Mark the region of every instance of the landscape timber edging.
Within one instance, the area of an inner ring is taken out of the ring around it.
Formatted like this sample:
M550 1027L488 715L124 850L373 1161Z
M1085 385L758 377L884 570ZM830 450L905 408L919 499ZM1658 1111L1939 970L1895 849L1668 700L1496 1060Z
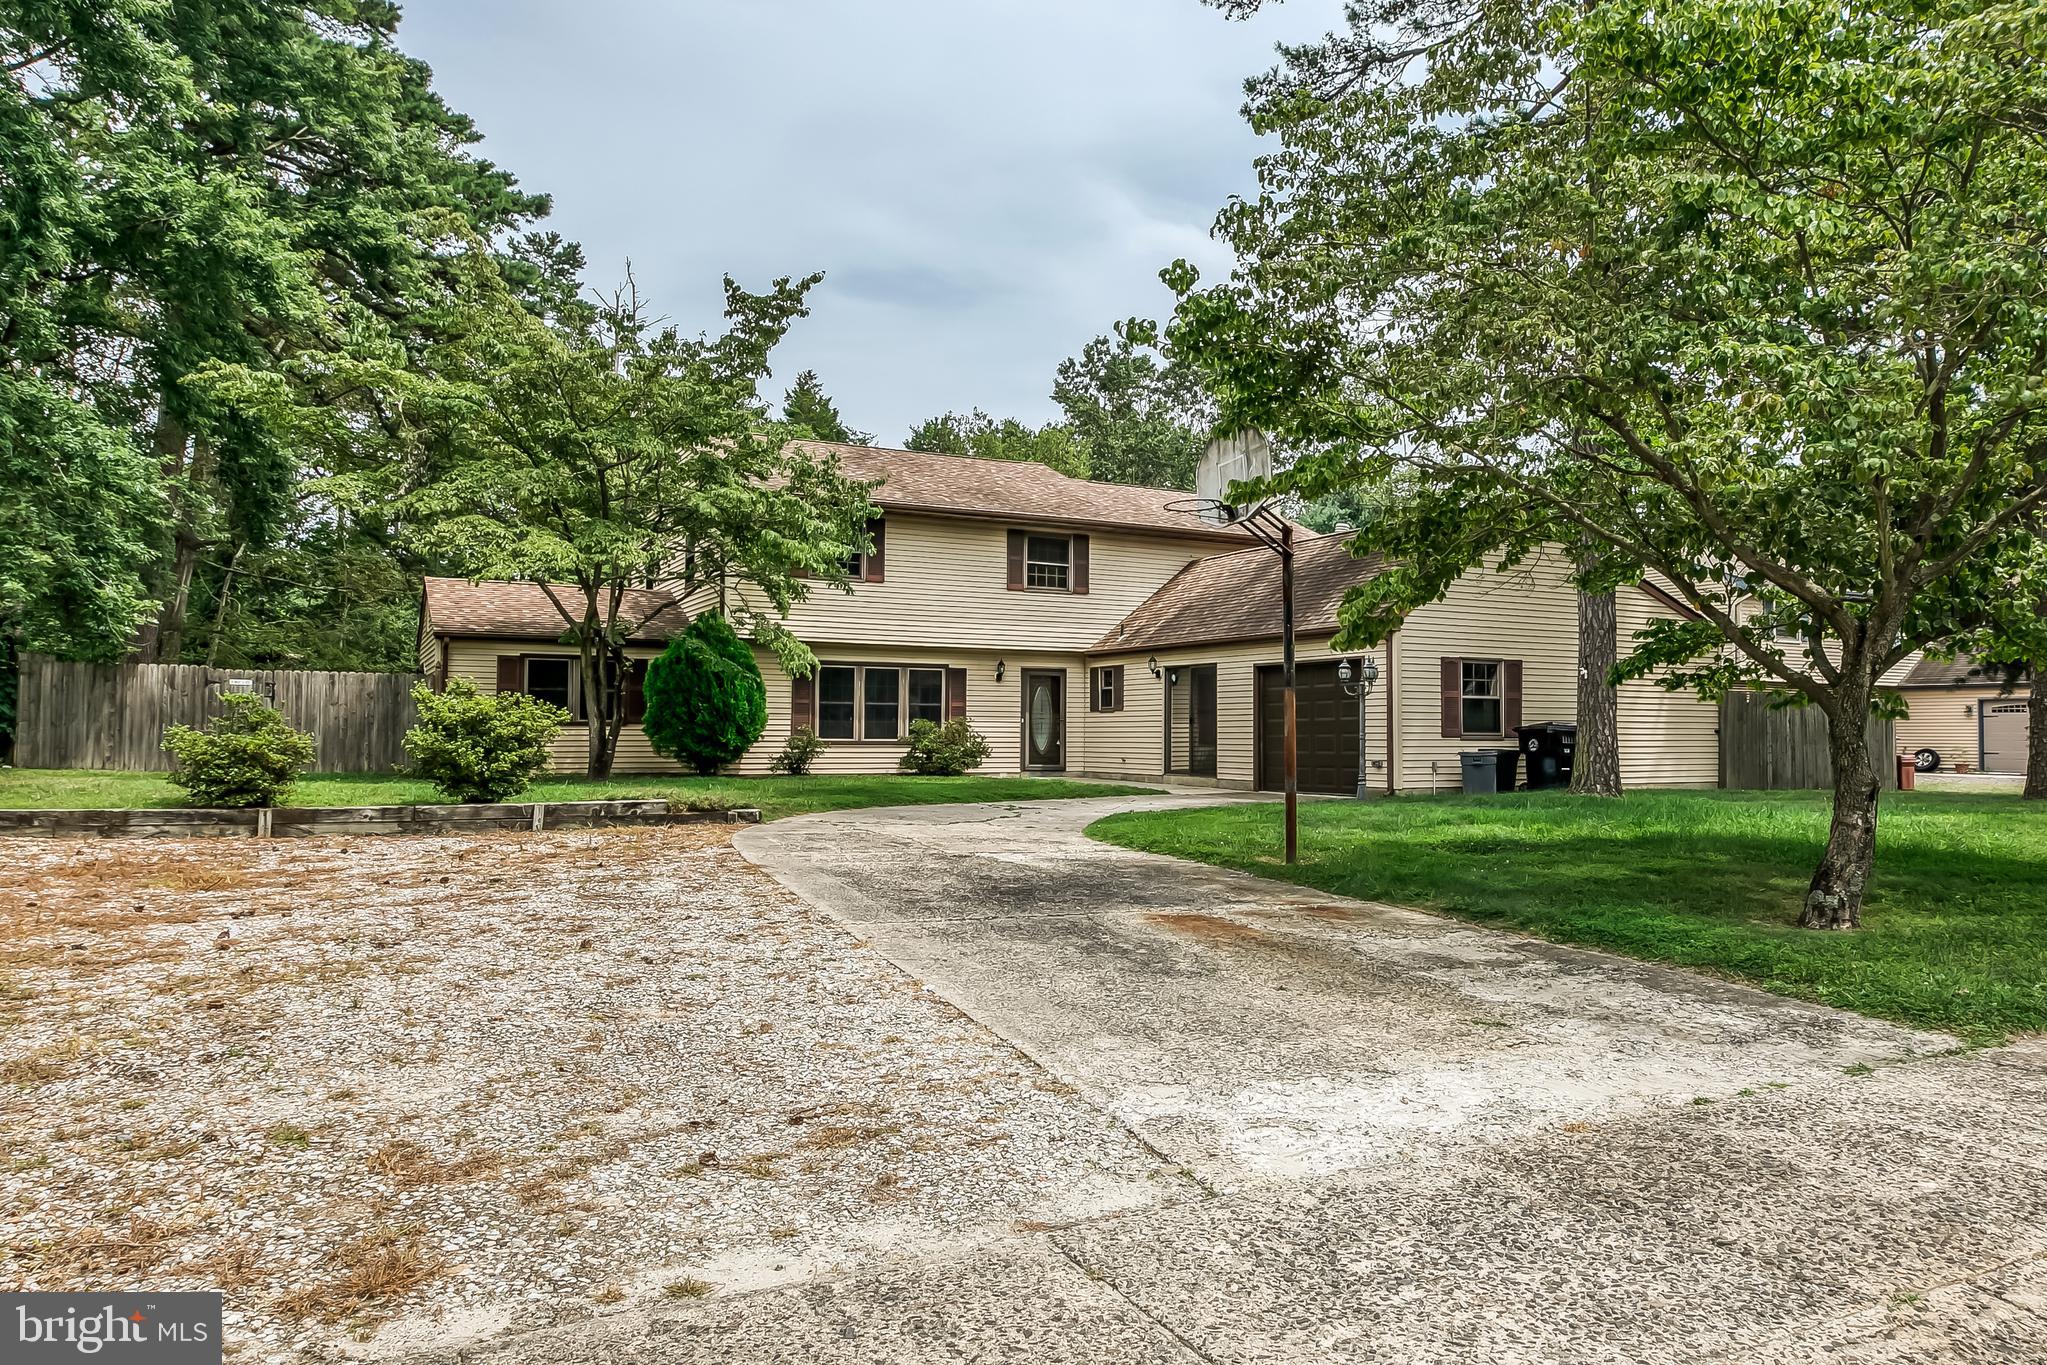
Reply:
M258 809L204 809L170 808L79 810L0 810L0 835L124 838L309 837L340 835L461 833L506 830L549 830L708 823L759 823L762 813L752 808L713 811L678 809L665 799L502 804L353 807L289 807Z

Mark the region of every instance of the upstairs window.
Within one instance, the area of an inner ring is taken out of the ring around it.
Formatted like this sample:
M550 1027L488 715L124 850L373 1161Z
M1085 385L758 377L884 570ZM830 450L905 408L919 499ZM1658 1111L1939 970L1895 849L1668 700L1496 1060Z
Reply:
M1497 661L1477 661L1465 660L1462 664L1462 730L1465 735L1503 735L1503 710L1502 665Z
M1068 537L1031 534L1027 537L1025 563L1025 586L1032 589L1069 590L1071 575L1071 542Z

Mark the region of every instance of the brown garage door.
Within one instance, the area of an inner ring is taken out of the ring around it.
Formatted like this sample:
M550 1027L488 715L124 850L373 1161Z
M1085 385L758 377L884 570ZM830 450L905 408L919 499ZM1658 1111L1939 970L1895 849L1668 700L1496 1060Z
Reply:
M1297 750L1299 789L1306 792L1354 794L1357 778L1357 701L1340 688L1335 663L1297 665ZM1258 675L1258 783L1262 790L1284 790L1284 694L1279 666L1261 668Z
M1986 701L1981 705L1982 754L1982 771L1992 773L2022 773L2026 771L2028 738L2028 701L2023 698L2006 698Z

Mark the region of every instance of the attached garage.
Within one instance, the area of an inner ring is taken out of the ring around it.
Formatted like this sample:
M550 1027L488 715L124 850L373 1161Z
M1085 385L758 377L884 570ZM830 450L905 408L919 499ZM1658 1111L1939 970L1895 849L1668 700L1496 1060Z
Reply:
M1298 789L1304 792L1347 795L1355 793L1357 783L1358 701L1344 691L1337 677L1337 664L1316 662L1296 665ZM1259 668L1257 689L1258 785L1263 790L1284 790L1284 701L1283 670L1276 665ZM1380 744L1383 754L1383 736L1367 736Z
M2022 774L2026 771L2029 733L2028 719L2029 701L2024 696L1984 702L1979 709L1982 772L1991 773Z

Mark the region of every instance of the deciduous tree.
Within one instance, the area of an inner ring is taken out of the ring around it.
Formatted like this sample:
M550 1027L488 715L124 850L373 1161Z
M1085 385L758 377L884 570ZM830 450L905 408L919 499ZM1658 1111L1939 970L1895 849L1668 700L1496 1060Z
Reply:
M1974 0L1611 0L1535 9L1456 0L1362 0L1342 33L1296 50L1251 89L1250 117L1279 143L1260 163L1261 192L1224 210L1219 227L1238 255L1232 277L1206 289L1184 263L1167 274L1183 295L1169 335L1233 425L1258 425L1313 451L1285 482L1309 494L1402 473L1416 482L1395 525L1373 536L1410 558L1344 606L1344 646L1378 638L1472 562L1516 558L1544 540L1595 547L1579 583L1590 593L1653 570L1696 614L1646 631L1616 671L1713 693L1759 684L1826 713L1835 775L1832 830L1799 916L1808 927L1856 926L1874 857L1879 777L1864 738L1880 675L1915 648L1989 623L1975 568L2047 494L2047 4Z

